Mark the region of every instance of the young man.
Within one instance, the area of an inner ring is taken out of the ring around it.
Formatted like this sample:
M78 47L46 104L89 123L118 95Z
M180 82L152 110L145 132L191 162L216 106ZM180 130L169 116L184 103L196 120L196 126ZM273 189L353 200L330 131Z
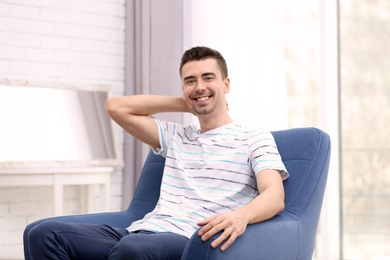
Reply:
M32 230L30 236L30 249L33 259L116 259L179 259L189 238L200 227L198 234L205 241L215 234L220 233L217 239L212 242L211 247L227 250L237 237L244 233L247 225L269 219L284 209L284 198L283 181L288 175L279 154L272 135L267 131L248 128L235 124L229 114L225 96L230 90L230 83L226 62L220 53L207 47L196 47L186 51L182 58L180 68L183 96L179 97L147 95L137 95L107 99L106 108L112 119L131 135L150 146L154 151L166 158L160 198L155 209L126 229L117 229L101 225L93 225L44 222ZM155 119L151 116L161 112L187 112L196 115L199 121L200 129ZM85 248L85 240L90 245Z

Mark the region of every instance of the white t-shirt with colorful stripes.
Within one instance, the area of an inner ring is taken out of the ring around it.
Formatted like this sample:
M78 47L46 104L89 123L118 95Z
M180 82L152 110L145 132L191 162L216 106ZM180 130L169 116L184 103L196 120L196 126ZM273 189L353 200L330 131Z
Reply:
M166 158L165 166L162 180L160 198L154 210L146 215L143 219L133 222L128 229L131 232L139 230L146 230L156 232L173 232L190 238L198 228L197 223L207 217L216 214L234 210L245 205L258 195L256 180L256 174L260 171L266 169L275 169L279 171L283 179L287 178L288 174L282 161L271 132L260 129L252 129L231 123L202 134L195 126L185 126L155 119L158 125L161 148L153 152L160 154Z

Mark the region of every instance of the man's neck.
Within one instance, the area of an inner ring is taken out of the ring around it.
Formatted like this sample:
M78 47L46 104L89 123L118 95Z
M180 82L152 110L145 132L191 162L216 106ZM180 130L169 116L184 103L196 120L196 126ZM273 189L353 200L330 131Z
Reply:
M203 133L207 132L211 130L215 129L233 122L232 118L228 115L225 115L227 116L216 118L214 117L198 118L200 125L200 132Z

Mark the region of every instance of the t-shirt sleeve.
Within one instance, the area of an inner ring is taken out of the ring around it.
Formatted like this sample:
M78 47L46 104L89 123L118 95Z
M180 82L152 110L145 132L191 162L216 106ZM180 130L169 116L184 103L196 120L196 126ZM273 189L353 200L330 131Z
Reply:
M159 135L160 148L151 147L152 151L156 154L166 157L168 146L169 148L169 143L173 134L175 133L176 125L177 124L173 123L154 118L153 118L156 122L158 127Z
M250 147L249 145L250 151L250 158L253 170L256 174L262 170L269 169L273 169L278 171L281 175L283 180L288 179L288 173L279 153L274 139L271 133L267 131L262 131L252 136Z

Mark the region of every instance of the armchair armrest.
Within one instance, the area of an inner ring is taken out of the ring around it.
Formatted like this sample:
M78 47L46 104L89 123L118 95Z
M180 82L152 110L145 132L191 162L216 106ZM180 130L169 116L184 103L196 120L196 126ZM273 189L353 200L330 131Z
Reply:
M211 242L217 238L221 233L217 234L207 241L203 242L196 232L189 241L183 253L182 259L191 260L205 259L206 260L225 260L248 259L296 259L298 253L299 237L295 236L299 233L300 226L298 221L287 213L284 212L271 219L264 222L249 225L244 233L236 239L236 241L226 250L222 252L219 247L215 249L211 247Z

